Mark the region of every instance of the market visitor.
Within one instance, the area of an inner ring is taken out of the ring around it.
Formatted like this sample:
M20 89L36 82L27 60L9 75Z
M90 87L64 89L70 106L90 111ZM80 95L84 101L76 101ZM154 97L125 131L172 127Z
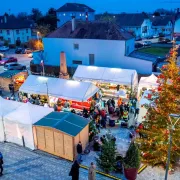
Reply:
M104 144L106 140L106 136L104 134L100 139L102 143L103 144Z
M88 171L88 180L96 180L96 169L95 171L96 168L93 162L92 161Z
M115 109L115 101L113 97L111 100L112 107L113 106Z
M95 118L95 121L96 127L99 133L100 133L100 115L98 113Z
M69 108L70 107L70 103L66 100L64 104L64 108Z
M0 153L0 176L4 175L3 174L3 156L1 152Z
M123 112L123 118L124 120L128 120L128 112L126 108Z
M82 144L80 140L77 146L77 151L78 155L77 159L79 163L82 162Z
M69 176L72 176L72 180L79 180L79 168L80 168L79 164L77 160L75 160L72 166L70 171Z

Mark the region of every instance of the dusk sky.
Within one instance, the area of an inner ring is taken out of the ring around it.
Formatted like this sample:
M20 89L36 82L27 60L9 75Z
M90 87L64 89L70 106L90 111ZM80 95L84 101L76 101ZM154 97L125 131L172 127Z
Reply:
M68 2L72 2L83 3L90 6L91 7L96 10L96 13L100 13L106 11L114 13L125 12L140 12L144 11L149 12L153 11L158 8L173 9L173 10L178 7L180 7L180 0L29 0L31 1L23 0L2 0L3 2L0 6L0 15L4 14L5 12L9 12L9 8L11 13L17 14L19 12L25 12L25 11L29 13L32 8L39 8L42 12L46 12L49 7L53 7L56 9L60 7L64 4Z

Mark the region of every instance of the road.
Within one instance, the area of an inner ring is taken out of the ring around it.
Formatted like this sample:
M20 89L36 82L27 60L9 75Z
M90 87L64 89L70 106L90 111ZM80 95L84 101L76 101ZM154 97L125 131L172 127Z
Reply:
M32 59L33 58L28 58L28 55L26 54L16 54L15 55L14 50L10 50L4 54L6 54L6 57L16 57L18 59L18 63L22 64L26 66L29 71L30 68L30 62ZM4 66L0 66L0 73L4 72L3 67Z

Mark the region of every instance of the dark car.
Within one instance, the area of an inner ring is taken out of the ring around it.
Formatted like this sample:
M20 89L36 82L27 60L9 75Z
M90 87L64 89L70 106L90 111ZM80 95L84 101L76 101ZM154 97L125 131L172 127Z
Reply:
M10 57L6 58L2 58L2 60L0 60L0 65L5 65L6 63L17 62L17 58L13 57Z
M4 65L4 69L5 71L8 70L26 70L26 66L21 64L19 64L15 62L16 63L8 63Z
M15 51L16 54L20 54L23 53L23 48L17 48Z
M148 36L147 39L153 39L153 36Z
M143 44L139 43L135 43L135 48L139 48L143 47Z
M135 40L137 41L141 41L143 39L140 37L136 37Z

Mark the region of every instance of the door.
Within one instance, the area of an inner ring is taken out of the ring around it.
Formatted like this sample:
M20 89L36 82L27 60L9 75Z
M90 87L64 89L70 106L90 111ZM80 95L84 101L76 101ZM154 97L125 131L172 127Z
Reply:
M64 142L63 138L63 134L62 133L54 132L54 139L55 153L57 156L64 157L64 145L63 140Z
M71 136L64 134L64 158L68 159L69 160L73 160L74 155L73 148L73 138Z
M94 60L95 62L94 58L95 60L94 54L89 54L89 65L94 65L95 64Z
M45 150L45 139L44 128L40 127L36 127L37 137L37 148L41 150Z
M46 151L52 154L54 154L54 141L53 130L45 129L45 137L46 147Z

